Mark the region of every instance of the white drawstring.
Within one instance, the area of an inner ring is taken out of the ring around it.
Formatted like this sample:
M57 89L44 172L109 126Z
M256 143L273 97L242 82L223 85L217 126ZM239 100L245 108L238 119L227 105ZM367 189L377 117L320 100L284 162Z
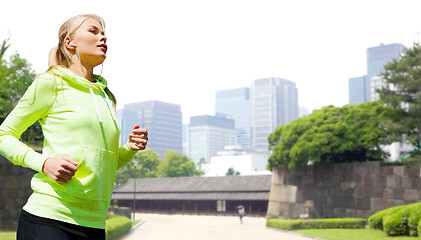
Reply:
M100 112L98 106L97 102L95 98L94 93L92 89L92 87L89 87L90 94L93 100L95 107L99 122L102 123L102 120Z

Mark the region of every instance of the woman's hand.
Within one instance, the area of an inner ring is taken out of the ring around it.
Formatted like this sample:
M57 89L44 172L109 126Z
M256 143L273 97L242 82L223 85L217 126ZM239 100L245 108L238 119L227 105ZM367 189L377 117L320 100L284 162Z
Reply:
M129 135L129 145L132 150L144 150L146 147L148 139L148 133L146 129L140 129L140 128L139 124L136 124L134 128L131 131Z
M64 156L62 156L58 157L48 158L44 163L42 171L45 174L52 179L57 182L62 183L66 183L71 180L72 176L74 176L78 168L77 169L78 162L76 162L73 158Z

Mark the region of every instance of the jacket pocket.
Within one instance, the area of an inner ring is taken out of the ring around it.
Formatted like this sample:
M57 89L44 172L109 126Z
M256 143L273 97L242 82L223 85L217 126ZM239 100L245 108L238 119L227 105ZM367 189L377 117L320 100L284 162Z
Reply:
M63 185L65 189L72 197L72 198L101 201L109 201L113 188L116 168L117 160L117 155L113 152L109 151L92 146L85 146L83 149L83 153L81 161L78 166L78 169L75 174L69 182ZM92 203L85 202L87 204L92 205Z

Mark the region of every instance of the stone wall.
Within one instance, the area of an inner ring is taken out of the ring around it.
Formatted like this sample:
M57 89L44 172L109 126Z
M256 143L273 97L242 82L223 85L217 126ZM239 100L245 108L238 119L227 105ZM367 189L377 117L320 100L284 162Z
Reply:
M13 230L17 229L17 224L20 212L23 206L26 202L32 191L30 187L30 183L32 176L36 173L33 170L12 164L9 160L0 155L0 230Z
M267 215L268 218L284 218L288 219L307 218L342 218L347 217L367 218L375 212L389 207L417 202L421 199L420 167L394 166L381 166L379 162L365 162L363 163L345 163L303 167L293 170L289 170L285 168L274 168Z

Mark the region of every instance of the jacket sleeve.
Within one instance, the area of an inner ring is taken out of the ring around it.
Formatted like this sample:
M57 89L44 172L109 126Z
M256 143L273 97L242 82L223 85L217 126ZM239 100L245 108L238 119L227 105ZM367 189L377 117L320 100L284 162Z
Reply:
M27 167L39 172L42 172L42 167L46 159L42 154L38 153L19 140L23 132L25 131L38 120L42 119L48 112L55 99L55 95L53 89L53 79L46 74L44 74L37 77L29 87L22 98L0 126L0 155L2 155L16 165Z
M124 145L120 146L118 156L118 162L117 169L118 169L126 165L134 156L138 151L136 150L132 150L129 145L129 142L128 142Z

